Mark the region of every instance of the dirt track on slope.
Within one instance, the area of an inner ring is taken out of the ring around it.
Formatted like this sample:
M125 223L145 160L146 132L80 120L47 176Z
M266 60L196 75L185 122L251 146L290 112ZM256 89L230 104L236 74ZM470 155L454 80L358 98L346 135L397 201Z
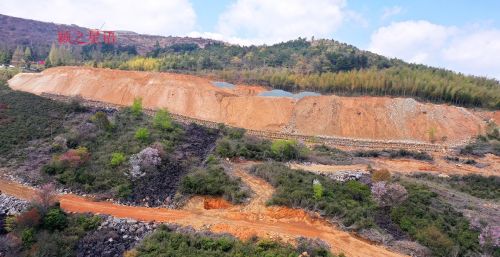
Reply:
M257 95L264 87L239 85L234 89L215 87L208 79L196 76L166 73L127 71L81 67L55 67L36 74L18 74L8 82L13 89L39 94L45 93L68 96L79 95L86 99L121 105L130 105L135 97L142 97L144 107L153 109L166 108L173 113L208 121L225 123L229 125L255 130L292 133L312 136L317 135L376 140L403 140L425 142L430 140L430 130L436 140L446 137L446 143L453 144L460 143L483 132L486 118L499 116L490 112L483 114L455 106L421 103L409 98L368 97L310 96L299 100L285 97L262 97Z
M362 170L366 171L368 162L373 169L386 169L392 172L403 173L426 172L437 174L456 175L468 175L473 174L485 176L500 176L500 157L490 154L480 158L473 158L478 162L488 165L482 169L472 165L460 164L447 161L443 159L444 155L442 154L433 153L434 161L430 162L403 158L399 159L381 158L366 158L367 164L341 165L326 165L314 164L310 165L298 164L291 164L290 167L294 169L300 169L319 172L334 173L339 171L354 170Z
M70 212L89 212L99 214L106 214L121 218L130 218L145 221L154 221L174 223L187 226L191 226L197 229L208 229L214 232L223 232L232 234L240 238L245 239L255 235L263 237L276 238L286 241L290 241L299 236L322 239L330 245L333 252L338 253L342 252L351 257L404 256L390 251L381 246L373 245L353 235L338 229L333 225L314 215L309 214L302 210L279 207L267 207L263 204L271 196L273 189L265 182L248 174L242 170L242 166L238 166L233 174L240 177L254 191L255 196L248 205L238 206L227 205L222 208L210 209L205 208L207 201L202 197L195 197L188 203L184 209L178 210L155 208L123 206L107 202L97 202L87 198L69 194L59 196L59 200L63 209ZM36 190L5 180L0 180L0 189L4 193L25 199L31 199ZM208 201L213 201L214 198L209 198Z

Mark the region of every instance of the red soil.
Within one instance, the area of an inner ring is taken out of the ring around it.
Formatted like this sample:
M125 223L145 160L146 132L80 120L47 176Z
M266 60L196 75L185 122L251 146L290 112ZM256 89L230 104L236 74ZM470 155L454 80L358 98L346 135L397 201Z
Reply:
M459 107L421 103L409 98L314 96L305 97L299 100L285 97L261 97L256 95L266 89L262 87L239 85L234 89L220 88L213 85L209 79L195 76L178 74L128 71L79 67L57 67L35 74L19 74L10 80L9 84L13 89L31 92L36 94L47 93L70 96L79 95L87 99L123 105L130 105L135 97L142 97L144 106L148 108L165 108L174 113L210 121L220 122L239 127L257 130L278 131L308 135L319 135L369 139L394 140L409 140L427 142L432 138L429 131L433 131L433 137L438 140L445 138L447 143L458 143L483 132L486 118L498 119L498 113L475 112Z

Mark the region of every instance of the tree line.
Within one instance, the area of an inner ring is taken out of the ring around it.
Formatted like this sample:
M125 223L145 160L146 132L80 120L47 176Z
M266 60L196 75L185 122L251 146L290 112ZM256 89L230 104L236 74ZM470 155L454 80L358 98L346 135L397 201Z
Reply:
M254 83L291 91L308 90L326 94L391 96L412 97L422 100L471 107L481 107L500 110L500 84L498 80L482 77L470 76L443 69L407 63L397 59L391 59L332 40L308 40L300 38L295 40L267 46L242 46L214 43L202 48L193 43L176 44L162 47L157 43L152 51L145 56L139 56L134 46L97 45L76 48L71 46L58 46L53 44L46 58L47 66L72 65L84 64L95 67L102 67L128 70L178 72L185 72L213 76L232 82ZM9 56L27 56L26 50L23 54L16 50L16 54Z

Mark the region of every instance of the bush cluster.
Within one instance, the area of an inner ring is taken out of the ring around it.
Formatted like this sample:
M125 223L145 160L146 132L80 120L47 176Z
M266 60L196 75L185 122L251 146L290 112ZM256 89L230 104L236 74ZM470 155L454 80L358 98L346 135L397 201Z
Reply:
M305 252L312 257L333 257L326 245L310 240L301 240L296 248L291 245L267 239L252 239L248 241L241 241L228 236L192 233L182 233L174 232L164 226L148 237L134 250L130 252L131 256L142 257L165 256L202 257L221 257L254 256L266 256L270 257L285 256L298 256Z
M344 183L334 181L323 176L318 175L299 170L292 170L282 164L276 163L266 163L252 167L251 172L269 182L272 186L276 188L276 191L269 203L275 205L282 205L290 207L297 207L317 211L328 217L335 217L340 219L344 225L356 229L366 228L373 226L373 222L372 218L376 205L372 199L369 187L357 181L351 181ZM320 184L322 189L320 191L316 185Z
M406 149L395 150L387 149L385 150L376 150L356 151L354 152L354 156L359 157L372 157L377 158L377 157L400 158L410 158L418 160L431 161L433 160L433 157L427 153L426 152L418 151L404 150Z
M243 129L222 127L220 130L223 134L222 138L218 140L215 151L219 156L228 158L239 157L243 157L248 159L261 160L272 159L280 161L293 160L299 160L307 158L307 148L295 140L291 140L279 139L272 141L253 137L245 136L245 130Z
M221 166L215 165L209 165L207 169L199 168L187 175L181 180L180 191L187 194L209 195L214 196L223 196L225 199L234 203L241 203L249 196L248 192L242 188L242 183L240 178L233 178L227 174Z
M500 176L488 176L474 175L476 174L462 176L458 175L454 175L447 178L442 178L431 174L425 173L420 173L415 175L416 178L429 180L434 181L448 185L452 188L469 194L476 197L486 199L500 199Z
M438 198L437 195L425 187L411 184L405 184L408 194L408 198L404 203L392 208L391 213L391 219L403 230L420 243L429 248L435 256L450 256L455 253L459 256L478 256L481 251L478 240L479 233L470 229L470 225L466 218L460 213L456 212L452 207Z

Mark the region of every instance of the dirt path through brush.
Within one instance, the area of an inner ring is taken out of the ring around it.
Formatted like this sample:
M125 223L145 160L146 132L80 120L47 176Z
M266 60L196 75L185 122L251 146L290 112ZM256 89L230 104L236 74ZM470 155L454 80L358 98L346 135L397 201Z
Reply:
M129 218L144 221L153 221L174 223L186 226L191 226L197 229L206 229L216 232L230 233L242 239L246 239L255 235L260 237L277 238L290 242L297 237L301 236L321 239L328 243L334 253L343 252L346 256L355 257L404 256L390 251L381 246L375 245L360 239L349 233L339 230L333 225L318 217L308 214L302 210L279 207L267 207L263 205L273 192L271 187L265 182L246 173L241 167L237 165L234 175L241 177L243 181L249 185L255 193L255 197L249 204L242 206L231 206L225 209L204 209L204 199L196 196L184 209L178 210L129 206L124 206L108 202L97 202L87 198L70 194L60 195L59 200L64 210L78 213L89 212L97 214L106 214L121 218ZM32 198L36 191L35 189L5 180L0 180L0 190L4 193L28 200Z
M445 154L432 154L434 159L433 162L402 158L398 159L382 158L365 158L368 164L339 165L330 165L312 164L308 165L296 163L289 164L292 169L301 169L314 172L335 173L339 171L354 170L362 170L366 171L369 163L373 169L386 169L392 172L403 173L405 174L417 172L427 172L435 174L458 175L466 175L475 174L485 176L500 176L500 157L490 154L480 157L473 158L478 162L487 165L484 167L480 168L473 165L455 163L444 160Z

